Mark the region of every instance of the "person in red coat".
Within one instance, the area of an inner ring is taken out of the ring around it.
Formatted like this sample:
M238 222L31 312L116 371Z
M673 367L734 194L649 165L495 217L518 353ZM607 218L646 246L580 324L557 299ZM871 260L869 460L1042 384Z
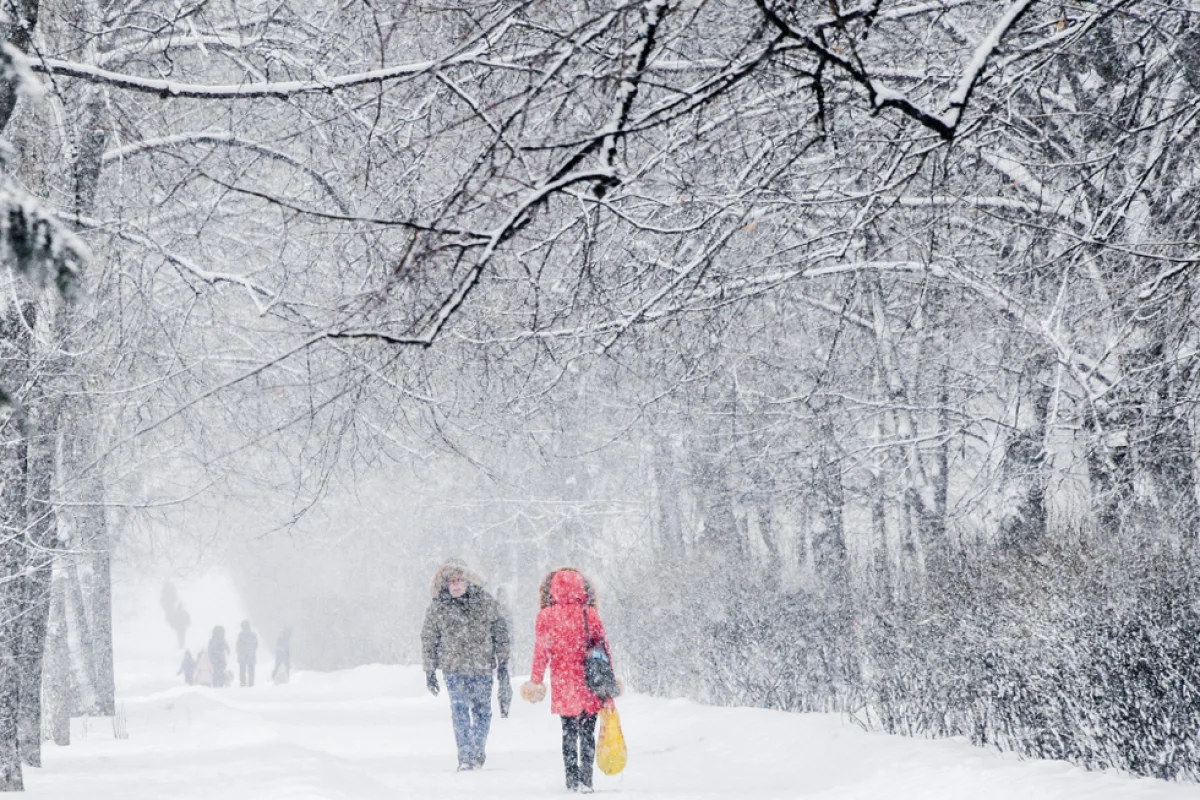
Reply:
M589 583L579 571L567 568L553 571L542 583L530 684L522 691L525 697L535 702L545 695L543 681L547 665L550 669L551 689L551 712L561 716L563 733L562 749L567 788L574 791L591 792L595 749L595 729L598 710L613 701L603 702L588 689L584 671L585 654L590 647L600 646L609 651L605 630L595 606L595 595Z

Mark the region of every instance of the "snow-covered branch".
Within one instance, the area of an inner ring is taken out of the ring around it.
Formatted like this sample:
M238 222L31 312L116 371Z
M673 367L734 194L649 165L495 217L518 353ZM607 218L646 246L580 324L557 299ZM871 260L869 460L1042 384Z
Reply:
M32 61L31 68L35 71L56 76L73 78L135 92L157 95L164 98L189 98L210 100L269 99L285 100L302 95L331 93L357 87L380 84L426 74L439 69L472 63L491 49L486 45L480 45L464 53L443 59L422 61L331 77L324 80L255 82L217 85L188 83L128 75L89 65L49 58Z
M948 111L944 118L947 125L952 129L958 125L976 87L982 78L985 68L1001 45L1003 39L1024 14L1035 4L1038 0L1014 0L1007 10L977 46L970 61L962 74L956 87L948 99Z
M867 92L873 110L895 109L947 140L954 138L966 107L988 64L999 48L1004 37L1037 0L1015 0L978 45L948 99L947 109L943 112L934 111L913 100L906 94L880 81L876 73L859 59L846 54L841 48L829 44L820 33L821 29L845 24L867 14L866 9L851 11L834 18L819 21L814 26L814 33L805 32L788 22L765 0L755 0L765 19L783 35L801 44L824 64L832 64ZM906 11L902 16L914 16L925 13L944 13L945 3L918 5Z
M199 131L182 133L138 141L105 152L102 158L104 163L121 161L135 155L195 144L217 144L254 152L290 166L305 173L326 192L346 216L352 213L347 202L322 173L300 159L282 151L231 133L222 131Z

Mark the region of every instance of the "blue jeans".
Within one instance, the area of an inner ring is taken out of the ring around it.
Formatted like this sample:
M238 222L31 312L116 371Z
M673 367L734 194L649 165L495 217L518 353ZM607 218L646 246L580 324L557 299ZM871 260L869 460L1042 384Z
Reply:
M453 723L457 745L459 764L471 767L483 766L485 758L485 747L491 720L491 694L493 682L491 674L481 675L444 674L451 705Z

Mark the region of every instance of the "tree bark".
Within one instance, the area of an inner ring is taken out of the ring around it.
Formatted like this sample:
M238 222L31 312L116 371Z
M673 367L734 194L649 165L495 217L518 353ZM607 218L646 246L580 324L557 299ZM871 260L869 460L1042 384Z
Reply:
M25 519L28 543L24 598L27 617L22 629L19 728L21 757L26 765L41 767L42 688L43 661L49 616L49 603L52 556L57 531L55 515L51 500L59 419L58 403L50 402L47 413L40 418L29 444L29 477Z
M86 655L95 701L90 712L109 717L115 713L115 690L111 622L111 534L104 505L105 484L102 471L91 465L97 450L99 422L91 401L85 397L76 406L72 434L76 443L75 466L90 470L86 475L79 475L86 487L82 507L75 517L77 534L75 543L91 553L92 580L91 591L85 591L79 579L74 582L79 591L81 621L86 622ZM76 212L81 218L93 214L108 136L104 125L105 105L103 92L94 87L88 88L84 123L81 128L76 160L72 165L75 187ZM98 16L97 9L89 9L93 18ZM74 568L73 573L77 579L80 573Z
M24 53L28 52L32 43L33 32L37 24L39 12L39 0L11 0L4 6L10 21L4 32L9 43L18 50ZM0 80L0 133L6 128L14 113L19 93L19 89L16 80Z
M21 791L23 787L19 741L19 717L21 690L21 626L23 622L25 581L18 577L23 569L24 549L20 537L6 533L6 538L0 545L0 791ZM23 492L24 475L19 463L21 456L10 458L5 471L8 476L3 494L5 511L12 509ZM7 470L9 466L17 467L16 471Z
M840 464L835 449L836 440L832 422L827 413L819 412L818 419L814 474L819 517L822 523L820 532L813 537L814 569L827 585L834 588L847 586L847 550L843 520L845 496Z
M75 704L72 697L71 660L69 649L66 613L66 582L67 576L62 556L58 555L52 568L50 596L50 611L44 658L43 681L43 714L48 723L44 725L44 733L58 746L70 745L70 715Z
M1045 502L1048 476L1047 425L1053 389L1043 373L1051 367L1047 358L1039 357L1032 360L1028 376L1031 386L1033 419L1030 425L1015 436L1008 446L1005 456L1010 466L1007 471L1023 486L1018 506L1001 527L998 538L1002 546L1020 547L1035 544L1045 537L1047 530L1047 511Z
M99 509L100 521L103 532L98 539L98 551L94 561L95 575L95 585L93 591L93 622L95 681L97 708L100 715L111 716L115 714L115 686L112 625L111 541L106 520L103 515L103 509Z
M23 785L19 740L19 721L21 702L23 628L26 624L27 581L24 576L28 553L25 528L28 493L29 452L26 430L11 413L0 429L7 444L0 451L0 474L4 481L0 491L0 522L4 523L0 537L0 791L22 791ZM9 310L0 329L0 342L8 343L14 352L6 360L7 368L1 376L5 385L18 395L27 387L33 309L17 307Z
M18 720L19 749L22 761L28 766L41 767L42 696L43 656L48 625L48 596L50 585L48 568L39 568L25 579L24 613L27 621L22 627L20 645L20 674Z
M93 638L86 609L76 555L66 567L64 576L65 602L68 636L68 648L74 689L73 696L77 705L71 710L73 714L89 716L97 715L99 706L95 681L95 660L93 654Z

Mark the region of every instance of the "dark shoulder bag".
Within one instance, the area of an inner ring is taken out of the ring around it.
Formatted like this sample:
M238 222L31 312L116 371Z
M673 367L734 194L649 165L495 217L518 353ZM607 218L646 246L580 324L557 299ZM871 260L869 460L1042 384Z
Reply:
M606 642L592 642L586 604L583 608L585 639L585 653L584 664L585 680L588 688L600 701L607 701L617 696L618 688Z

